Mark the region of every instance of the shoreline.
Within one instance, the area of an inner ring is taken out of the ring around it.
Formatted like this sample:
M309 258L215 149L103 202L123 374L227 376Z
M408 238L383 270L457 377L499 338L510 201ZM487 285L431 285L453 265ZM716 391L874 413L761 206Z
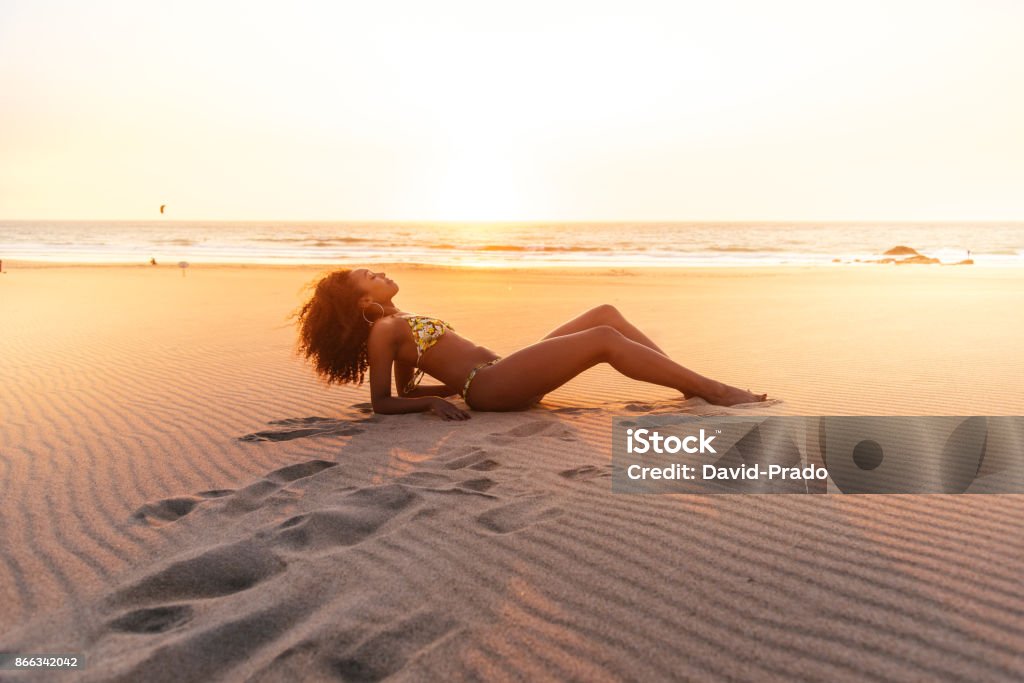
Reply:
M608 265L585 263L506 263L491 265L388 261L361 261L353 260L328 263L309 262L297 263L279 263L216 261L188 261L188 269L244 269L307 270L370 266L381 268L405 268L417 270L464 271L529 271L556 272L561 269L569 271L595 270L603 272L614 271L661 272L672 271L705 272L711 270L779 270L863 268L895 267L901 265L894 263L849 262L782 263L778 264L755 264L735 263L721 264ZM166 269L179 269L178 261L169 261L155 265L145 262L40 261L1 259L5 272L9 267L27 270L69 268L114 268L159 270ZM957 266L963 270L984 270L1001 271L1024 270L1024 263L1003 265L981 264L938 263L934 264L904 264L900 269L926 270Z

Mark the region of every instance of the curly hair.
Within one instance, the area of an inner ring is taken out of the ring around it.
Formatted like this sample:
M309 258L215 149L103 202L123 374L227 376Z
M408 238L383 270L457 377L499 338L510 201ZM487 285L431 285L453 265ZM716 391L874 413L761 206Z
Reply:
M291 315L296 319L299 335L297 352L313 364L315 371L329 384L362 384L368 367L367 344L370 329L357 304L362 293L349 278L350 269L334 271L316 281L312 297Z

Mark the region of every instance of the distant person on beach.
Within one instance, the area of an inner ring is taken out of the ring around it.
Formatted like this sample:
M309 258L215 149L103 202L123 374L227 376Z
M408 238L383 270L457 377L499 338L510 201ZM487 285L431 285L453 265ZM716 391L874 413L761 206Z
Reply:
M629 378L678 389L686 398L697 396L719 406L764 401L767 394L756 394L704 377L676 363L610 305L601 305L558 327L541 340L503 358L457 334L452 326L436 318L401 312L392 301L400 287L383 273L364 269L334 271L317 282L313 295L294 315L299 327L299 349L328 383L362 383L368 368L373 411L388 414L432 411L445 419L468 419L468 414L443 398L458 393L473 411L521 411L540 401L545 395L598 363L607 363ZM439 385L419 386L419 381L425 373L443 382ZM399 396L391 395L392 372Z

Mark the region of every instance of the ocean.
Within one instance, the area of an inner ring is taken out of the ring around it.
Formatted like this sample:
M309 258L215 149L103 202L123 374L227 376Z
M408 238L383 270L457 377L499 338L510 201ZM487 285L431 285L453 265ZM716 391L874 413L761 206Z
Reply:
M148 263L152 257L160 263L335 264L416 263L456 266L695 266L808 265L876 259L893 246L904 245L949 264L970 257L979 265L1024 266L1024 223L792 223L628 222L606 223L471 223L131 221L30 221L0 220L0 260L88 263Z

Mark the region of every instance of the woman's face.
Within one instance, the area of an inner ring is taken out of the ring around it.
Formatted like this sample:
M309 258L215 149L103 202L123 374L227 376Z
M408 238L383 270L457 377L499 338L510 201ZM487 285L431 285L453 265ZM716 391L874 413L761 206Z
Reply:
M349 276L364 295L368 295L374 302L388 302L399 290L399 286L382 272L375 272L364 268L352 271Z

